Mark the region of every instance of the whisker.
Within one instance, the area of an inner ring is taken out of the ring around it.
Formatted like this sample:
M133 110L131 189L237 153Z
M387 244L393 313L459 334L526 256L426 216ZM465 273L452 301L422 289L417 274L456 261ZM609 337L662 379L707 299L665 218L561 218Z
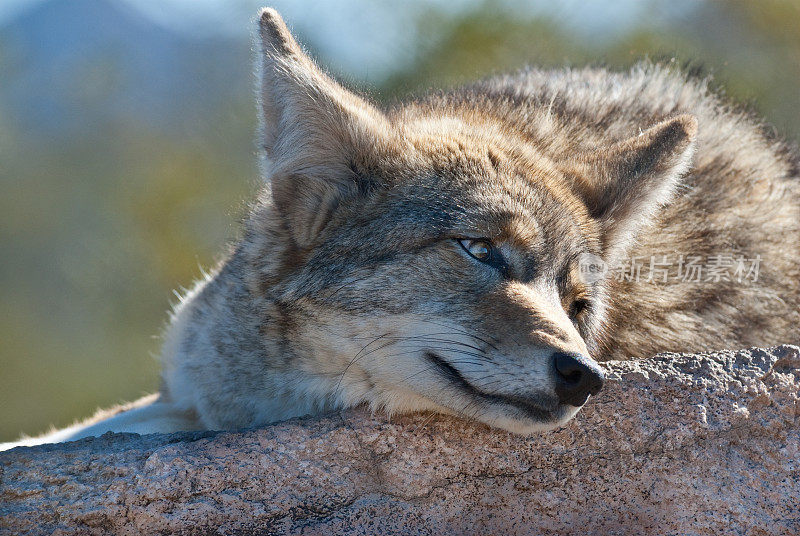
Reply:
M430 413L421 424L417 427L417 432L421 429L423 429L437 416L437 412L433 411L430 412Z
M452 329L457 332L470 337L474 338L483 343L489 346L496 351L500 350L492 343L462 328L454 328L445 324L436 322L432 320L426 320L426 322L441 327Z
M437 364L434 363L429 365L423 369L415 372L410 375L405 377L400 381L404 382L422 373L429 371L429 370L438 368ZM480 364L475 362L460 360L462 361L448 361L452 364L460 365L466 364L470 364L475 365Z
M368 343L361 348L351 360L342 372L335 388L333 392L338 393L341 386L341 383L345 375L351 366L358 360L360 355L366 348L388 335L388 332L373 339Z
M355 279L351 279L347 281L331 293L325 295L326 298L331 298L335 296L345 288L353 284L363 281L367 279L373 275L372 273L368 273L361 277Z

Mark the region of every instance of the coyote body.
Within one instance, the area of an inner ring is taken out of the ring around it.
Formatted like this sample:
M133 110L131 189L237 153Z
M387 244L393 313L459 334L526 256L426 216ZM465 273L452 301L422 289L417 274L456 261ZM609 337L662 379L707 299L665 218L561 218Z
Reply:
M595 361L650 356L658 352L715 350L800 341L800 186L797 150L770 135L755 119L727 105L700 81L668 67L644 64L622 73L597 68L523 71L381 110L335 84L304 55L274 10L261 15L261 143L266 184L227 260L185 297L174 312L163 350L163 381L159 397L60 434L29 442L70 439L109 430L165 432L186 429L235 429L362 403L391 412L430 410L460 414L522 434L549 428L566 422L603 382ZM598 277L587 277L580 262L588 256L604 269Z

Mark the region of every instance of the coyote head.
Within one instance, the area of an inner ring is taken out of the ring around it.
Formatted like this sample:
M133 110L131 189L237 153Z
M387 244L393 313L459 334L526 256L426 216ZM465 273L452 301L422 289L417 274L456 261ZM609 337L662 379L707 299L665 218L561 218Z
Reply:
M550 428L567 421L603 385L603 371L594 360L602 337L606 286L604 279L581 277L580 259L587 255L612 263L659 206L667 201L690 159L697 121L685 115L666 120L629 139L606 143L600 138L594 150L577 153L569 147L569 126L557 129L536 114L513 113L514 98L482 100L479 93L430 98L383 111L332 81L302 51L275 10L261 12L260 147L268 186L247 224L245 243L249 286L273 315L265 336L282 341L285 354L296 358L304 372L315 378L314 387L339 403L366 402L393 412L426 409L458 413L520 434ZM523 121L542 121L539 129L522 128Z

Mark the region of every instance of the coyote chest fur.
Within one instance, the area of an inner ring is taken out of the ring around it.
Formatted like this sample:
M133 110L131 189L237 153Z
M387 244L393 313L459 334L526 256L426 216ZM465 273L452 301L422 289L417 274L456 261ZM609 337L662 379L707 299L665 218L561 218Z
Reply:
M769 136L754 119L732 109L697 81L668 68L647 64L621 74L601 69L527 70L382 110L334 83L301 50L276 12L264 9L260 21L261 52L260 135L265 186L227 260L190 292L176 309L165 343L161 394L121 411L112 419L81 425L49 441L112 430L161 431L250 427L305 414L363 403L390 412L429 410L460 414L522 434L566 423L604 383L599 361L650 356L658 352L714 350L800 341L800 187L797 150Z

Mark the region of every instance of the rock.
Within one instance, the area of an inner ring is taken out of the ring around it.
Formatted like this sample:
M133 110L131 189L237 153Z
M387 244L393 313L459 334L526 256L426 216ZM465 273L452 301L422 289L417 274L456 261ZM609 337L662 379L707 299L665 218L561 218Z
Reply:
M63 444L14 449L0 454L0 532L4 534L340 534L715 534L800 535L800 348L781 345L773 349L691 355L664 354L648 360L606 363L610 378L605 388L566 427L527 439L447 416L417 415L388 419L359 409L319 418L298 419L257 430L144 436L115 434Z

